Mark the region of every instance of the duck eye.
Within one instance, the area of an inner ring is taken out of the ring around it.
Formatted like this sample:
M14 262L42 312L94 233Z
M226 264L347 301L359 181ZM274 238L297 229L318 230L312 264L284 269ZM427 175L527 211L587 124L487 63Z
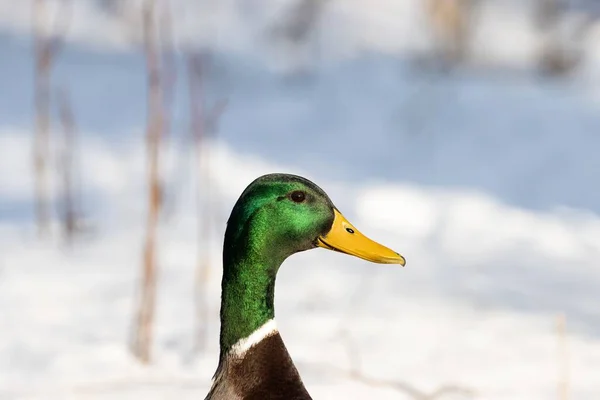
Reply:
M349 233L354 234L355 232L354 230L350 228L346 228L346 231Z
M290 194L290 198L293 199L291 200L297 203L301 203L305 200L306 196L306 194L302 191L295 191Z

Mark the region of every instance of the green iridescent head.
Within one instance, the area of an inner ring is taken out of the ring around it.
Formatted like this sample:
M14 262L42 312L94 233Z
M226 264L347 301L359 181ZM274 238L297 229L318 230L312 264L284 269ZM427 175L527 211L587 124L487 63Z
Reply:
M309 180L299 176L284 174L270 174L258 178L245 189L236 203L227 224L224 242L221 319L221 349L224 353L238 340L247 336L274 316L273 300L276 274L282 262L294 253L318 247L350 254L373 262L404 265L404 258L397 253L367 238L343 217L323 190Z
M280 263L286 258L296 252L310 249L317 246L317 238L328 233L334 220L334 205L323 190L313 183L299 176L276 174L261 176L250 184L242 194L234 207L229 220L225 237L226 255L235 256L242 249L266 255Z

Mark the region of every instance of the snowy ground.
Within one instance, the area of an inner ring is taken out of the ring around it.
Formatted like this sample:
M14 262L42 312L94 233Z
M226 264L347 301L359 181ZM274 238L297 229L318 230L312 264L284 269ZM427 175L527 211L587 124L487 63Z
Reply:
M193 158L186 146L185 90L180 90L167 162L170 196L161 232L159 304L154 366L141 367L126 350L138 279L144 216L144 79L139 55L115 45L112 36L103 40L85 23L57 66L57 81L69 84L82 137L80 142L85 211L91 228L72 249L56 241L38 242L31 224L31 65L29 41L24 35L27 7L15 9L10 20L0 12L4 33L0 35L0 233L0 399L199 399L207 392L217 360L221 236L228 213L243 188L259 174L276 171L302 174L323 187L346 216L367 235L403 253L409 264L404 268L377 265L319 249L291 257L280 270L275 307L280 330L311 394L318 399L413 399L410 394L353 380L342 374L354 365L346 350L351 341L366 377L397 381L425 394L449 384L466 390L440 399L541 400L556 398L560 365L557 314L566 314L571 399L592 400L600 398L600 192L596 189L600 119L595 86L585 76L570 82L545 81L526 71L489 75L481 71L447 76L415 72L402 57L391 56L393 41L366 28L387 18L373 8L361 15L362 1L343 7L336 1L327 15L345 27L343 52L317 68L313 75L294 80L282 76L261 56L251 55L231 25L241 13L223 6L224 37L234 39L217 53L208 91L211 99L228 98L229 106L221 121L218 139L210 147L215 214L213 240L203 245L213 261L209 289L211 315L207 351L192 358L194 325L193 278L197 258ZM523 41L510 53L491 23L496 54L522 63L531 38L508 10L502 17L521 27L510 33ZM393 32L416 32L408 18ZM80 12L98 27L104 22L90 12ZM410 9L409 1L386 11ZM419 47L406 38L404 48ZM194 33L182 28L182 40Z

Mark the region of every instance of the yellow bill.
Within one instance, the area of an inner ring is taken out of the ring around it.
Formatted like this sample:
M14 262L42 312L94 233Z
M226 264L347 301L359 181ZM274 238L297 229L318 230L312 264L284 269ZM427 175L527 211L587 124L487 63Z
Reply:
M318 238L317 242L318 246L327 249L337 251L351 255L376 263L393 264L399 264L404 266L406 262L403 256L392 250L370 239L361 233L351 224L347 220L337 209L334 209L335 217L330 231L325 235Z

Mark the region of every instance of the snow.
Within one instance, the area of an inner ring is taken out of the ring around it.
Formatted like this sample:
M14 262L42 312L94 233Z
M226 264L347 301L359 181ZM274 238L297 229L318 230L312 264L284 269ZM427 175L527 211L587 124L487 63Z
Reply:
M370 385L350 378L347 373L358 364L366 377L396 381L428 394L445 385L456 385L468 391L440 398L507 400L556 399L560 365L557 317L564 313L567 323L566 343L572 399L597 399L600 392L600 273L600 194L594 183L600 170L598 131L600 124L596 88L588 77L599 54L590 43L592 61L574 81L548 81L525 71L488 75L479 70L443 75L411 69L408 61L393 52L426 48L417 35L420 20L406 16L416 3L378 0L378 6L365 7L363 1L327 3L326 20L339 22L338 29L319 29L327 59L308 76L292 79L272 66L282 60L249 46L270 15L284 12L286 1L260 11L240 25L240 3L222 2L218 13L199 13L194 2L178 1L175 11L214 21L207 26L185 18L178 39L210 42L210 27L219 27L208 88L209 100L229 99L216 139L209 141L211 194L213 233L199 250L210 254L208 339L205 352L192 355L195 322L193 300L197 247L195 161L187 139L185 78L179 78L173 131L164 161L168 186L167 211L161 221L159 295L153 365L140 366L127 351L140 269L145 210L145 151L141 141L145 113L143 63L120 34L98 35L112 24L88 2L75 2L80 19L57 66L57 81L69 84L78 125L83 206L88 228L71 248L59 238L37 241L31 217L31 64L28 6L0 0L0 85L6 93L0 100L0 399L203 399L217 365L221 241L229 211L244 187L260 174L277 171L302 174L324 188L346 217L364 234L400 252L408 260L405 268L380 265L320 249L295 255L279 271L276 294L277 324L313 398L412 399L405 391ZM482 28L496 56L525 68L536 40L516 5ZM517 27L507 36L498 35L505 26ZM348 354L348 341L357 354ZM403 16L394 21L392 11Z

